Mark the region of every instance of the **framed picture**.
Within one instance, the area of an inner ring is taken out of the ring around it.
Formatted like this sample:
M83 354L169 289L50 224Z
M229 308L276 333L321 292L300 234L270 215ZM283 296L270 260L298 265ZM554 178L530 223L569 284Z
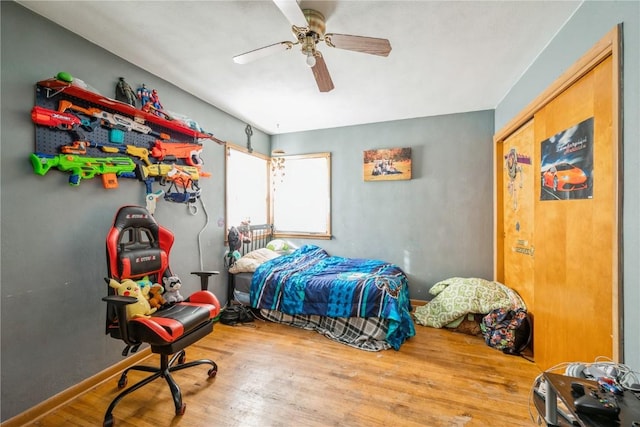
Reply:
M404 180L410 180L412 176L412 171L411 148L392 148L388 149L365 150L363 153L363 173L364 181Z

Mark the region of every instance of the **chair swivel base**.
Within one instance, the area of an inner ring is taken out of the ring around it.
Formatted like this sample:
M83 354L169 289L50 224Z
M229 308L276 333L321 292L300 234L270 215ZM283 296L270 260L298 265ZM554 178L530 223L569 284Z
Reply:
M179 387L171 375L171 372L177 371L199 365L207 364L212 366L208 372L208 378L215 378L218 368L214 361L207 359L201 359L185 363L185 350L180 350L169 359L169 355L165 354L160 354L161 363L159 367L144 366L138 365L127 368L121 375L117 385L120 390L127 386L127 375L129 371L134 370L148 372L152 372L152 375L138 382L122 392L112 401L105 414L103 423L103 427L112 427L114 423L112 412L122 398L160 377L164 378L167 382L171 391L175 407L175 415L184 415L187 406L182 401L182 395Z

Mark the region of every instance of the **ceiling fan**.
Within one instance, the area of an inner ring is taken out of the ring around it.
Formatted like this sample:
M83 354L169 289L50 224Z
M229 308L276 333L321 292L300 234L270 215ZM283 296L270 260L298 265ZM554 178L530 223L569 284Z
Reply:
M301 9L295 0L272 0L292 25L292 31L296 38L296 42L284 41L238 55L233 58L234 62L241 64L245 64L283 50L289 50L295 45L301 45L301 51L306 57L306 63L311 68L320 92L328 92L335 88L321 52L315 48L320 41L324 41L330 47L354 51L381 56L388 56L391 50L390 40L385 39L342 34L326 33L325 17L320 12L310 9Z

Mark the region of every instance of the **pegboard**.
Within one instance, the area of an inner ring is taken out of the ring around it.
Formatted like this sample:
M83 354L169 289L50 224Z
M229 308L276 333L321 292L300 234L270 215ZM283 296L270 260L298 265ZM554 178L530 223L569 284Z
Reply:
M124 173L120 176L144 181L143 169L150 166L144 159L126 152L129 147L143 148L149 151L148 160L156 170L166 171L169 165L178 167L195 177L208 176L201 168L200 158L194 166L193 157L187 158L178 153L176 156L172 151L185 144L199 152L202 148L201 139L209 139L222 143L211 135L193 129L181 122L167 119L138 109L128 104L108 98L98 94L56 79L50 79L36 83L35 94L35 106L46 110L39 110L46 116L71 118L80 124L51 127L35 120L35 147L34 154L42 158L59 156L75 147L81 146L80 152L72 152L78 162L87 160L87 169L92 167L90 159L95 158L125 157L135 164L135 171ZM199 196L199 180L193 180L189 186L182 184L182 195L166 193L164 198L168 201L189 203ZM167 179L166 175L151 178L147 173L147 194L152 192L152 180L164 185ZM111 123L100 115L102 111L124 120ZM130 123L141 124L145 133L133 129L125 130ZM153 158L154 148L163 154ZM178 189L173 180L169 188Z
M35 152L54 155L60 153L60 147L72 144L79 136L73 131L51 128L44 126L36 125ZM110 131L107 127L98 125L91 131L80 129L89 142L100 145L119 146L133 145L143 147L150 148L155 140L153 136L147 135L132 131L124 133L124 141L120 143L110 141ZM111 114L123 114L118 111L90 103L80 98L62 93L47 99L48 88L36 85L36 105L57 112L61 101L68 101L77 106L84 108L96 107ZM113 154L104 152L98 147L89 147L86 155L93 157L104 157L113 156ZM169 133L166 128L161 128L156 125L154 130L173 136L175 134L175 139L181 140L182 135L175 133ZM194 143L193 138L186 136L184 140ZM73 113L71 110L66 113Z

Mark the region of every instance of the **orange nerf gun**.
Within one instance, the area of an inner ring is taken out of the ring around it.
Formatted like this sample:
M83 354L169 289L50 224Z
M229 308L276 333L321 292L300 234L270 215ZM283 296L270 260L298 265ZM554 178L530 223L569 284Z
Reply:
M202 145L186 143L168 143L160 140L156 140L150 153L152 157L156 158L161 161L166 157L174 157L177 159L184 159L187 165L200 167L204 164L200 156L203 148Z

